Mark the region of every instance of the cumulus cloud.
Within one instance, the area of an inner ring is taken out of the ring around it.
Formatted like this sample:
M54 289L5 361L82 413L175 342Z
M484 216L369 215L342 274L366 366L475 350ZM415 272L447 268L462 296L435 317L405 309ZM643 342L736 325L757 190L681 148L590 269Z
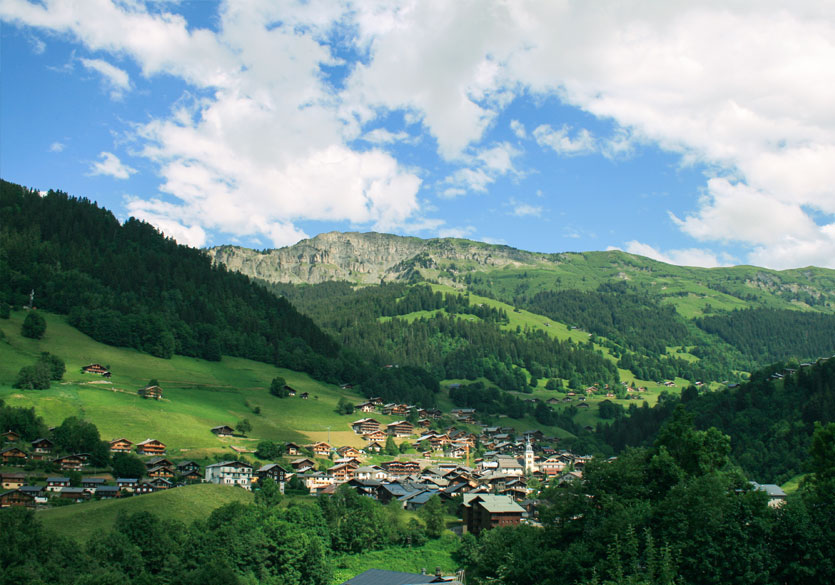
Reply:
M597 149L595 140L591 133L586 129L581 129L575 132L573 138L571 135L571 126L565 125L557 130L553 129L549 124L541 125L534 129L533 135L539 145L549 147L559 154L566 155L579 155L592 153Z
M85 68L100 74L105 85L109 89L111 99L121 99L126 91L130 90L131 84L129 75L123 70L101 59L89 59L81 58L80 61Z
M438 230L438 237L445 238L466 238L477 230L473 226L466 226L462 227L451 227Z
M724 265L714 253L708 250L696 248L668 250L667 252L662 252L650 245L633 240L626 243L626 251L632 254L640 255L670 264L686 266L709 267L716 267ZM618 249L609 246L608 250Z
M90 175L103 175L112 177L118 179L128 179L131 175L137 173L136 169L124 164L117 156L109 152L101 152L99 155L102 160L92 163L90 170Z
M59 141L55 141L50 144L49 149L50 152L58 153L63 151L65 147L65 145Z
M520 217L531 216L539 216L542 212L542 207L523 203L519 203L514 205L513 211L513 215Z

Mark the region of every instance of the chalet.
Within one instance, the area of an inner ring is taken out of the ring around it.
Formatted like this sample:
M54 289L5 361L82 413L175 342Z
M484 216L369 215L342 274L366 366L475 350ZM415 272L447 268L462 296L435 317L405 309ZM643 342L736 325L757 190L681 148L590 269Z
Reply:
M58 467L58 469L66 471L81 471L86 465L85 461L79 454L74 454L54 459L53 464Z
M205 482L211 483L240 486L247 490L251 490L252 470L252 466L246 463L235 461L226 461L206 466L205 471Z
M175 476L175 472L171 467L163 465L159 465L161 466L156 466L148 470L147 473L148 477L154 479L158 478L171 479Z
M149 470L156 467L163 466L167 467L173 470L175 466L174 466L173 462L163 457L154 457L145 462L146 469Z
M89 373L94 374L101 375L107 378L111 377L111 372L105 367L100 364L91 364L81 368L81 373Z
M300 476L304 482L305 485L311 493L322 493L322 491L334 485L335 483L334 477L330 474L326 472L315 472L313 473L307 474Z
M297 393L295 389L288 385L284 385L284 389L287 393L287 395L291 397L295 397Z
M147 494L149 493L153 493L158 490L154 485L147 481L142 482L137 484L134 489L134 493L137 495Z
M339 464L328 469L328 473L334 478L334 482L339 483L344 483L354 478L354 472L357 466L349 463Z
M387 437L386 433L381 430L379 430L371 433L363 434L362 439L373 442L385 442Z
M363 451L367 454L376 453L382 453L384 450L384 445L377 441L373 441L364 447Z
M2 473L0 476L0 489L9 490L17 489L25 485L26 481L25 475L22 473Z
M62 489L70 487L70 479L67 477L47 477L46 484L46 488L45 488L47 492L60 492Z
M457 458L461 458L465 457L468 453L469 447L466 443L451 443L447 449L444 454L446 457Z
M381 467L375 465L369 466L359 467L354 470L354 478L361 480L376 480L381 481L388 478L387 472Z
M110 449L111 453L129 453L133 448L133 443L125 438L118 438L110 441Z
M540 468L547 476L552 477L561 473L567 466L566 462L561 457L551 457L540 463Z
M28 459L28 455L23 451L16 447L10 447L0 452L0 458L4 465L24 465Z
M330 455L332 448L328 443L324 442L319 442L312 445L312 450L315 456L326 457Z
M350 464L355 466L353 467L358 467L362 465L362 461L355 457L344 457L333 460L335 465L344 464Z
M315 469L315 463L312 459L306 458L299 459L293 460L290 464L293 468L295 472L299 473L303 473L311 469Z
M354 432L358 434L365 434L372 433L380 429L380 422L372 418L365 418L353 422L351 425Z
M300 445L290 442L285 445L285 450L287 455L297 456L301 453L302 448Z
M426 418L422 418L418 420L417 425L423 428L427 429L431 427L432 422L430 419Z
M227 425L222 425L211 428L211 432L219 437L231 437L234 433L234 429Z
M25 493L33 497L35 504L44 504L48 503L48 499L47 494L43 486L24 485L17 489L23 493Z
M433 419L437 419L441 417L443 413L439 409L435 408L430 408L428 409L420 409L418 412L418 416L424 418Z
M360 412L367 413L375 412L376 408L374 404L370 402L365 402L355 406L355 410Z
M177 464L177 471L180 475L184 475L188 474L192 472L200 472L200 465L193 461L187 460L186 461L182 461Z
M180 474L180 481L191 484L196 483L201 483L203 480L203 476L199 469L195 470L191 470Z
M560 403L562 401L558 398L554 397L547 399L546 403L550 405L556 405Z
M108 499L113 499L117 498L121 496L120 490L118 486L99 486L95 491L95 498L104 500Z
M337 449L337 453L343 458L357 458L361 456L361 452L354 447L350 446L344 446Z
M35 505L35 497L17 489L16 489L0 493L0 508L23 507L33 508Z
M32 448L34 453L42 455L51 454L54 448L54 443L50 440L46 438L40 438L31 442Z
M141 455L164 455L166 452L166 448L165 444L158 440L149 438L137 444L136 448L136 452Z
M21 439L21 435L13 430L7 430L6 432L2 433L1 437L2 436L6 442L15 442Z
M768 505L771 507L779 507L786 503L787 494L776 484L759 484L753 481L748 482L753 488L754 490L766 492L768 499Z
M405 437L414 434L414 429L412 424L405 420L401 420L392 423L386 426L386 434L396 437Z
M412 408L410 405L404 404L392 404L386 405L383 409L383 414L387 414L395 416L407 416Z
M103 478L90 477L86 478L82 478L82 488L95 491L98 488L106 484L106 480Z
M170 480L161 477L157 477L148 481L149 484L153 486L156 490L160 490L169 489L175 486Z
M116 478L117 487L120 489L118 490L132 493L135 491L139 483L139 480L135 478Z
M256 473L259 483L266 478L270 478L279 485L283 494L284 483L287 475L287 471L277 463L270 463L259 468Z
M61 489L59 497L62 499L67 499L77 503L83 502L89 500L91 495L88 491L83 488L77 487L66 487Z
M508 496L483 494L464 494L463 519L464 531L477 535L482 531L501 526L506 526L519 524L525 510Z
M150 399L161 400L163 395L163 390L160 386L156 385L152 385L144 387L138 390L138 395L146 399Z

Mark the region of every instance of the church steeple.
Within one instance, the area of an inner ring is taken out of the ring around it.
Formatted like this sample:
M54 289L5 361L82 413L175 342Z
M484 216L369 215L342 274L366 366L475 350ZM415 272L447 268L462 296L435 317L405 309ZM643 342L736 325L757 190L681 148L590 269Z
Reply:
M536 470L534 460L534 452L530 440L529 436L526 441L525 458L524 468L526 474L532 473Z

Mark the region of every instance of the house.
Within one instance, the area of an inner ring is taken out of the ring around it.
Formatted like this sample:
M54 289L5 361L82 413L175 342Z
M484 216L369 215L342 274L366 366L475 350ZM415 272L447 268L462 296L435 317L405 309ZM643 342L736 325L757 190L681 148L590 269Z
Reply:
M154 457L145 462L145 466L147 470L152 469L156 467L163 466L169 468L173 470L175 466L174 466L173 462L163 457Z
M99 486L95 491L95 497L102 500L109 499L113 499L117 498L121 496L120 490L118 486Z
M205 471L205 481L208 483L231 485L236 485L248 490L251 490L252 474L252 465L238 461L225 461L218 463L206 466Z
M4 465L24 465L28 458L28 455L20 449L16 447L10 447L0 452L0 458Z
M35 454L50 454L54 448L54 443L50 440L46 438L40 438L31 442L32 447Z
M118 438L110 441L110 449L111 453L129 453L133 448L133 443L125 438Z
M754 489L760 491L764 491L768 497L768 505L771 507L779 507L786 503L787 494L776 484L759 484L751 480L749 483Z
M89 373L94 374L101 375L107 378L111 377L111 372L105 367L100 364L91 364L81 368L81 373Z
M142 397L146 399L150 399L161 400L163 395L163 390L160 386L156 385L151 385L145 387L138 390L138 394Z
M21 439L21 435L13 430L7 430L6 432L2 433L1 437L2 436L6 442L15 442Z
M134 494L139 495L153 493L158 490L148 481L144 481L138 484L134 489Z
M174 487L173 483L167 479L162 477L158 477L151 479L148 483L153 486L157 490L161 490L168 489Z
M62 499L68 499L74 502L78 503L86 501L90 499L91 495L88 491L83 488L77 487L66 487L61 489L59 497Z
M515 525L520 523L525 510L510 497L503 495L482 494L463 494L463 522L465 531L477 535L482 531L501 526Z
M354 471L354 477L359 480L376 480L381 481L387 479L388 475L384 469L375 465L370 466L357 467Z
M312 445L312 449L315 456L326 457L330 455L332 448L328 443L324 442L318 442Z
M312 494L322 493L322 491L335 484L334 476L326 472L315 472L313 473L305 474L299 477L303 480L305 485Z
M133 493L136 489L139 483L138 479L134 478L116 478L116 484L120 491L124 491L129 493Z
M87 478L82 478L82 488L95 491L96 489L105 485L106 481L104 478L89 477Z
M44 504L48 503L48 499L47 494L43 486L38 486L24 485L17 489L23 493L29 494L34 498L35 504Z
M183 475L200 470L200 465L193 461L187 460L186 461L182 461L177 464L177 472L181 475Z
M356 465L349 463L336 465L328 469L328 473L334 478L334 482L340 483L344 483L354 478L354 472L357 467Z
M287 455L297 456L301 453L302 448L300 445L290 442L285 445L285 450Z
M363 434L362 438L367 441L376 442L385 442L387 437L386 433L381 430L379 430L371 433Z
M53 462L60 470L81 471L86 464L84 458L77 454L74 454L54 459Z
M360 412L367 413L375 412L376 408L374 404L370 402L365 402L355 406L355 409Z
M354 447L350 446L344 446L337 449L337 453L343 458L357 458L361 456L360 451Z
M384 450L384 446L381 442L373 441L367 445L363 450L366 454L377 453L382 453Z
M60 492L62 489L70 487L70 479L67 477L47 477L46 484L46 488L45 488L47 492Z
M196 483L201 483L203 480L203 476L198 468L197 470L191 470L180 474L180 481L191 484Z
M401 420L392 423L386 426L386 434L396 437L405 437L414 434L414 429L412 424L405 420Z
M18 489L14 489L0 493L0 508L23 507L33 508L35 505L35 497Z
M380 429L380 422L372 418L365 418L353 422L351 425L354 432L358 434L365 434L372 433Z
M259 468L256 473L259 483L266 478L270 478L279 485L282 493L284 489L284 483L287 475L287 471L277 463L270 463Z
M164 465L160 465L152 468L147 471L147 475L151 478L155 479L158 478L171 479L175 476L175 472L171 467Z
M0 476L0 489L9 490L17 489L25 485L26 481L25 475L22 473L2 473Z
M143 455L162 455L166 454L166 448L165 444L158 440L149 438L137 444L136 449L136 453Z
M315 463L312 459L306 458L299 459L293 460L290 464L293 468L295 472L299 473L303 473L311 469L315 469Z
M211 432L219 437L231 437L234 433L234 429L227 425L222 425L211 428Z
M297 393L295 389L288 385L284 385L284 389L287 393L287 395L291 397L295 397Z

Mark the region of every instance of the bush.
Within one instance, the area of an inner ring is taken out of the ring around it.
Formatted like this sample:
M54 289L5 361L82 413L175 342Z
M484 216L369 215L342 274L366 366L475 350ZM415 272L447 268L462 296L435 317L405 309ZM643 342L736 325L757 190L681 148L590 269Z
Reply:
M117 453L112 456L112 472L115 477L130 478L134 478L141 479L145 474L146 469L145 465L141 459L134 455L126 453Z
M10 307L8 303L4 302L0 302L0 318L5 319L9 319L10 317Z
M48 368L50 380L57 381L61 380L66 370L65 364L62 359L47 352L42 352L38 362L43 364Z
M288 397L289 391L286 386L286 380L282 377L275 377L272 381L270 387L270 394L280 398Z
M24 320L21 329L21 334L25 337L35 339L41 339L45 333L46 327L46 321L37 311L30 310Z
M14 388L25 389L46 389L50 388L50 368L45 364L39 361L39 363L21 368L19 372L16 380L13 385Z

